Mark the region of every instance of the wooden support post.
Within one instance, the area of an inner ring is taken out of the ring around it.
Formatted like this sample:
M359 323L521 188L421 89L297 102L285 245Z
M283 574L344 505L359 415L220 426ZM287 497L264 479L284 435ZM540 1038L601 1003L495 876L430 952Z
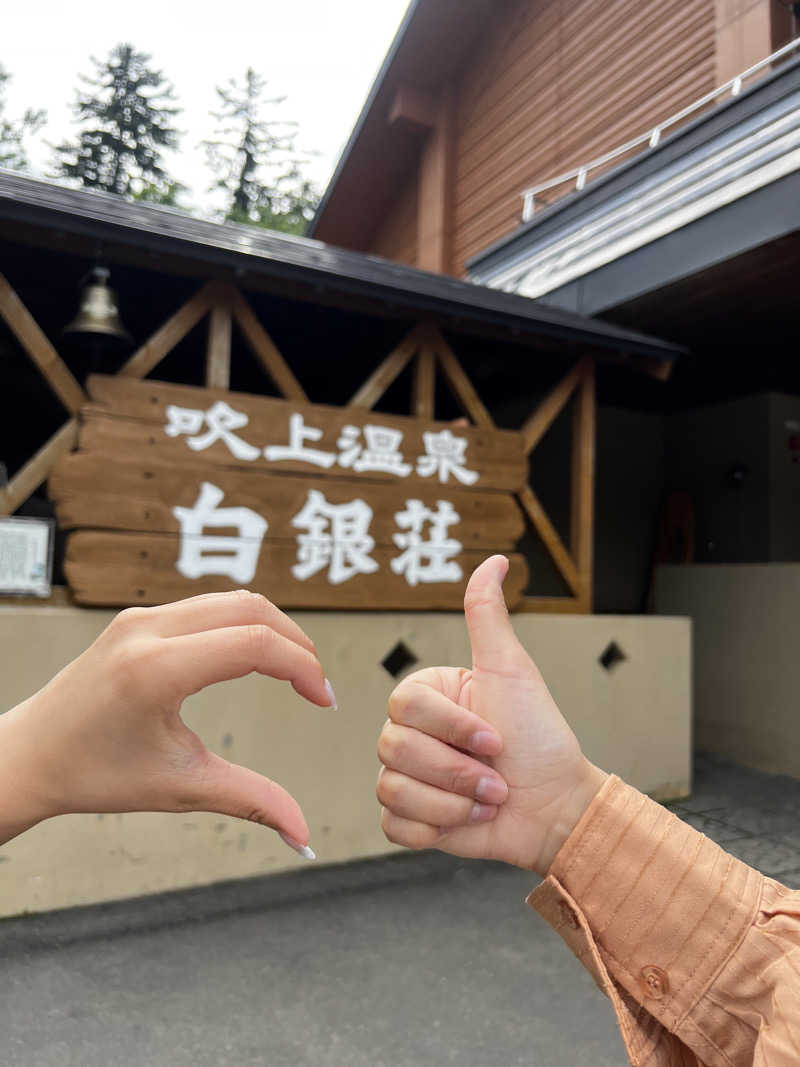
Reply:
M0 515L10 515L47 479L56 461L75 447L78 437L78 418L71 418L61 428L14 476L0 492Z
M232 319L230 304L226 298L214 305L210 314L206 362L206 386L228 390L230 386L230 370Z
M219 286L214 282L206 284L169 319L131 356L118 373L121 377L144 378L171 351L210 310L219 295Z
M231 295L233 314L253 352L285 398L301 402L307 402L306 393L292 372L275 344L256 316L251 307L240 293L234 289Z
M448 274L453 272L452 253L452 226L454 177L455 103L453 83L448 81L436 101L435 114L420 157L417 220L417 267L434 272Z
M435 399L435 353L425 345L418 354L414 368L414 379L413 410L415 415L421 418L434 419Z
M87 398L80 385L5 277L0 273L0 313L28 355L70 414L76 413Z
M348 406L371 409L403 370L420 347L419 328L415 327L381 363L358 389L349 402Z
M573 415L572 450L571 551L577 567L579 583L578 597L583 611L592 612L594 506L596 407L595 378L595 366L592 360L587 366L576 397Z

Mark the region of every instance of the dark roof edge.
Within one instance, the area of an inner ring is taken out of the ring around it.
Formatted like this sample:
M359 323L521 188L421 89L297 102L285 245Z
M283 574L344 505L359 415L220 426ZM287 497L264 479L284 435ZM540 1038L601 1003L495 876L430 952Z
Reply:
M312 237L321 218L332 196L339 179L347 164L377 97L400 49L410 24L418 8L424 0L411 0L411 1L374 80L349 137L338 159L335 167L313 217L306 230L307 236Z
M495 289L401 265L371 255L340 249L319 241L231 223L222 224L199 219L168 208L129 202L112 195L66 188L53 183L0 171L0 217L27 225L175 255L250 273L342 293L382 300L401 307L499 327L513 333L554 337L603 349L672 361L685 352L681 347L620 327Z
M579 215L584 207L602 199L608 194L608 187L617 183L623 188L637 180L635 171L646 167L652 171L708 139L702 135L703 127L712 126L709 136L715 136L780 97L780 81L796 79L800 71L800 54L761 78L738 96L717 104L671 134L664 137L656 148L647 149L588 183L583 190L570 193L551 205L542 209L531 219L506 236L498 239L468 260L466 266L468 271L488 263L498 252L509 252L515 244L523 244L531 232L548 224L558 225L559 215ZM767 96L767 101L758 101L763 96Z

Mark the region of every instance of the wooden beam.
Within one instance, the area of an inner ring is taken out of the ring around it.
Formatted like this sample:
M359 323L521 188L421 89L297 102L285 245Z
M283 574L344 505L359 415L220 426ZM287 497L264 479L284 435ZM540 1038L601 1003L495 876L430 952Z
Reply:
M572 489L570 542L579 577L579 588L577 592L584 611L591 612L592 600L595 458L596 413L595 368L593 362L584 375L576 399L573 415L572 440Z
M455 103L454 83L451 79L445 83L436 102L435 118L423 145L418 169L417 228L417 251L416 266L421 269L444 274L454 273L452 249L454 172L455 168Z
M211 282L205 285L185 303L131 356L118 373L122 377L144 378L189 332L211 309L219 294L219 287L217 283Z
M529 455L537 445L564 407L581 380L591 362L587 359L582 359L572 369L555 387L527 419L521 430L525 443L526 451Z
M641 355L634 356L629 353L598 352L595 358L599 362L612 365L622 366L631 371L664 382L669 380L676 365L676 359L660 359L656 357Z
M73 416L61 428L14 476L0 492L0 515L10 515L47 479L56 461L76 446L78 437L78 420Z
M0 272L0 313L26 352L70 414L75 414L86 400L84 391L6 278Z
M536 495L530 487L526 486L517 495L519 502L530 519L550 555L568 586L578 596L580 588L579 575L575 563Z
M431 344L437 355L441 366L452 390L459 400L465 412L472 418L476 425L494 429L494 422L489 412L483 404L452 349L438 330L434 329L431 332Z
M419 328L415 327L381 363L360 387L350 400L348 406L371 409L402 371L420 347Z
M250 347L281 393L285 398L301 402L307 401L306 394L271 338L258 319L250 306L240 292L234 291L231 296L233 314Z
M513 611L520 613L546 613L550 614L557 613L571 614L583 613L583 609L578 599L573 597L549 597L525 596Z
M227 390L230 388L230 370L232 319L230 304L226 298L212 307L210 316L206 360L206 374L205 383L207 387L215 387Z
M417 356L414 368L413 403L413 412L417 417L434 420L435 414L435 354L429 347L425 346L420 351Z
M390 125L401 125L411 130L425 131L431 129L436 124L438 109L437 98L430 93L409 85L400 85L396 91L389 112L388 121Z

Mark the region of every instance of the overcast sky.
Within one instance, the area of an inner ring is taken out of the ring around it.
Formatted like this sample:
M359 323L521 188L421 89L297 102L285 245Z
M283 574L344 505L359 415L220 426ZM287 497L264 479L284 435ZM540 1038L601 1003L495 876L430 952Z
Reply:
M99 0L65 3L61 0L40 0L36 3L16 3L5 13L0 40L0 62L13 77L7 94L8 114L15 118L27 107L47 109L48 125L40 136L54 143L73 134L70 109L79 72L91 73L90 54L104 59L113 46L123 40L153 55L153 62L174 84L184 110L177 123L185 133L180 154L170 164L176 178L193 188L192 203L204 202L209 178L198 142L213 134L214 122L208 111L216 109L215 85L242 74L249 65L268 79L268 93L288 96L279 115L299 122L298 147L321 153L307 168L322 189L326 183L407 7L408 0L236 0L205 5L185 0L138 0L131 5ZM51 155L45 146L27 145L35 172L43 176L49 168Z

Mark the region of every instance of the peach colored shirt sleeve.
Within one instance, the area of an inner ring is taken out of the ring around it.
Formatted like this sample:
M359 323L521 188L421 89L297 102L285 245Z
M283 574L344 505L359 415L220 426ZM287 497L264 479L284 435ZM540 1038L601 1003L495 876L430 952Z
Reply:
M555 928L612 1002L631 1063L636 1067L778 1067L800 1064L800 894L762 876L633 788L611 776L555 859L546 879L529 897L527 902Z

